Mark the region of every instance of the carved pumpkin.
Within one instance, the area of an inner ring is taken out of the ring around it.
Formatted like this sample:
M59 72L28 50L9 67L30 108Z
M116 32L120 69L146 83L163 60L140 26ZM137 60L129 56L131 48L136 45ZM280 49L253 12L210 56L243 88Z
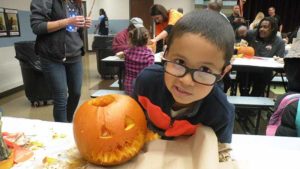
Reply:
M94 164L106 166L110 166L123 163L134 157L144 145L147 132L146 121L143 111L137 102L129 96L116 94L112 94L99 97L85 102L79 107L74 116L73 129L75 141L79 151L83 158Z
M237 54L238 52L238 54L242 54L246 57L250 57L254 56L255 52L253 47L247 46L243 46L239 47Z

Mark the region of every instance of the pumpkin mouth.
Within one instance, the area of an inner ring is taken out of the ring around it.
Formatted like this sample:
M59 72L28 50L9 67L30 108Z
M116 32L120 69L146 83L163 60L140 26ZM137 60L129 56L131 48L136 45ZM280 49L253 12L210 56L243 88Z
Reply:
M120 164L124 163L136 155L137 155L143 146L145 141L145 133L141 131L139 131L137 135L133 140L132 142L127 142L123 145L125 146L119 146L115 149L111 151L103 152L92 152L90 157L87 158L92 160L91 161L91 162L97 164L99 164L105 166L111 166Z
M97 107L103 107L107 106L115 101L115 98L114 97L110 95L105 95L107 96L100 97L93 99L89 102L89 104Z

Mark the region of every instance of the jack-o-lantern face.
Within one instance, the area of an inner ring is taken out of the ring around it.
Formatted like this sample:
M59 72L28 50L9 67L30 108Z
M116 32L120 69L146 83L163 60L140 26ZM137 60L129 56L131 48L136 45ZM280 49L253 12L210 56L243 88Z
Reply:
M80 153L86 160L94 164L107 166L120 164L126 162L137 154L144 145L146 133L146 120L143 111L137 102L129 96L114 94L100 97L87 101L81 105L75 113L73 125L74 135L75 140Z

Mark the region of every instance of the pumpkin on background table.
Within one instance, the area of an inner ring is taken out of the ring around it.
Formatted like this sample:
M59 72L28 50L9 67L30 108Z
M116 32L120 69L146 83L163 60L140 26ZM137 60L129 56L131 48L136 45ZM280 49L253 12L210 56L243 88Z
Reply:
M77 147L82 157L89 162L97 165L110 166L121 164L136 156L143 147L146 140L147 131L146 120L143 110L135 100L128 96L117 94L112 94L95 98L87 101L80 106L74 115L73 128L74 136Z
M238 49L237 54L243 54L243 56L247 58L251 58L255 55L255 51L253 47L247 46L240 46Z

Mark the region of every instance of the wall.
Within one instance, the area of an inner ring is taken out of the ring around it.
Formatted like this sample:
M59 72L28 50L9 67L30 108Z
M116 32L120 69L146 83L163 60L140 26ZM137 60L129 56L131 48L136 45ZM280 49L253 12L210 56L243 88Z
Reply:
M109 19L109 28L110 34L115 34L120 31L127 27L129 22L129 0L96 0L95 3L91 16L93 21L93 26L89 29L88 34L89 32L88 38L89 50L92 50L91 46L93 41L95 26L95 25L99 23L98 16L99 18L99 9L102 8L105 10L107 15ZM90 11L91 7L90 7L92 2L90 2L89 6L87 6L87 11ZM91 0L90 0L89 1L93 1Z
M7 38L1 37L0 40L0 93L10 90L17 87L21 86L23 83L19 61L15 57L14 43L21 41L28 41L35 40L35 36L31 31L29 18L30 14L30 4L31 0L0 0L0 7L7 8L17 9L19 14L19 19L21 31L21 36L17 37L11 37ZM92 11L92 18L95 24L98 18L98 12L100 8L104 8L109 16L110 22L110 27L111 33L115 33L128 26L129 14L129 0L96 0L95 5ZM88 30L89 36L88 35L89 46L92 44L94 27ZM92 5L92 0L88 0L86 2L87 10L87 14L90 10Z
M8 37L10 38L2 37L0 39L0 60L1 58L0 65L0 93L11 89L19 86L23 84L20 67L18 60L14 58L15 56L14 43L19 41L23 41L34 40L35 37L31 30L29 20L29 14L30 16L29 8L30 0L21 0L23 1L15 0L0 0L0 7L16 9L18 10L19 22L20 26L21 36L17 37Z
M195 0L154 0L154 4L160 4L167 8L168 9L172 8L174 9L183 8L184 13L187 13L194 10L195 8L195 4L194 6Z
M7 91L20 86L23 84L20 66L18 60L14 58L15 56L14 43L21 41L28 41L35 40L35 36L32 32L30 26L29 20L30 12L30 4L31 0L0 0L0 7L7 8L17 9L19 13L19 16L21 36L19 37L4 38L0 38L0 93ZM129 19L129 0L95 0L95 5L92 11L92 15L93 25L88 31L88 49L91 50L91 45L93 40L95 27L94 26L98 23L99 11L100 8L104 8L106 11L109 18L109 23L110 33L114 34L127 27ZM154 3L162 4L167 8L174 8L176 9L180 7L184 9L184 13L194 10L194 0L154 0ZM86 0L87 14L90 10L92 5L92 0Z

